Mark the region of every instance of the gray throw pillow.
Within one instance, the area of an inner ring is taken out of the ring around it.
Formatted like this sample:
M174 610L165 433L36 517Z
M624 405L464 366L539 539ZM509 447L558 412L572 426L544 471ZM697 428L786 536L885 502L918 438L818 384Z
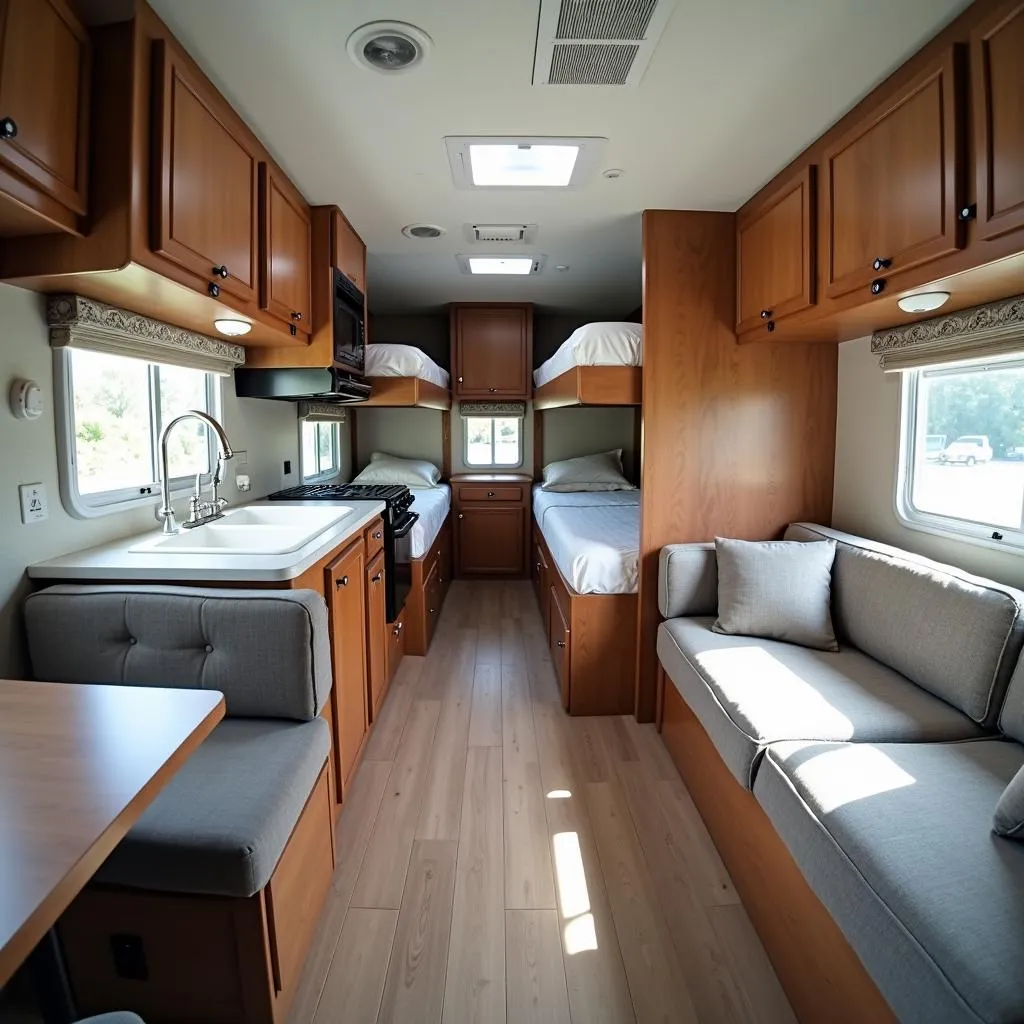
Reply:
M1022 767L1011 780L998 801L994 815L993 830L996 834L1009 838L1024 841L1024 767Z
M718 576L718 619L711 628L718 633L772 638L819 650L838 651L830 613L831 572L837 545L831 540L808 542L784 541L755 542L715 538Z

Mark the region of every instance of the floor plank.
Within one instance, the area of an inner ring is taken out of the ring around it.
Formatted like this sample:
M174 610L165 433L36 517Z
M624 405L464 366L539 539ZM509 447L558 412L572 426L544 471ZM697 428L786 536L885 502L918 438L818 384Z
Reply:
M511 1024L569 1024L570 1016L557 917L554 910L509 910L505 914L506 925L507 1021Z
M378 1020L392 1024L411 1022L438 1022L441 1018L452 913L452 901L456 863L457 844L452 841L425 840L414 843ZM363 1019L352 1016L353 1021Z
M398 915L394 910L352 908L347 915L337 948L337 952L314 1019L314 1024L344 1024L355 1021L371 1022L377 1019L396 930Z
M407 656L402 660L366 745L363 761L372 760L393 761L395 757L421 674L427 658Z
M500 668L490 664L476 664L468 740L468 746L491 746L500 747L502 743L501 716L501 683Z

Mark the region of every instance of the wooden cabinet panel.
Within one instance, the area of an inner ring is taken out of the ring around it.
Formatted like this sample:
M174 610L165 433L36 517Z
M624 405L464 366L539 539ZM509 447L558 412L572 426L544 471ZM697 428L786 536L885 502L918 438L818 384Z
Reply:
M337 268L365 294L366 289L365 270L366 249L363 242L340 211L335 210L332 220L333 252L333 266Z
M222 98L193 69L191 62L162 39L154 45L156 169L154 250L238 299L255 303L257 286L257 233L258 147L253 137Z
M961 78L957 48L952 46L919 75L893 95L825 154L827 241L827 294L832 297L870 286L873 281L951 253L963 245L962 228L957 219L961 186L958 160L961 123L959 108Z
M531 394L532 340L532 309L528 306L499 306L491 307L455 306L452 312L453 322L452 369L454 394L461 398L485 398L492 397L527 399Z
M526 509L522 506L495 507L465 507L458 513L456 521L457 535L456 549L459 576L480 575L521 575L524 570Z
M438 568L436 564L434 568L429 574L424 585L424 590L426 602L426 625L427 643L428 649L436 629L443 600L442 582Z
M358 759L368 728L366 652L366 609L365 586L366 567L362 537L346 548L325 570L325 587L329 606L334 683L332 694L338 774L336 790L339 800L343 797L351 772Z
M567 711L570 707L571 653L571 637L568 617L561 607L554 587L549 590L549 641L552 660L560 685L562 705Z
M737 332L741 333L762 327L807 308L814 303L815 263L815 167L810 165L758 205L744 212L737 220Z
M461 485L459 489L459 500L472 502L479 501L519 502L523 501L523 488L519 486L500 485L486 486L471 486Z
M1012 0L979 25L972 34L971 48L978 224L980 238L988 240L1024 227L1024 1Z
M379 517L363 529L363 535L366 551L366 555L368 559L373 559L379 551L383 550L383 517Z
M64 0L0 0L0 162L78 215L87 213L88 119L91 72L91 48L88 35Z
M261 222L260 241L261 307L290 327L307 334L311 331L311 273L312 223L309 206L287 180L264 162L260 167L260 192Z
M405 632L406 610L405 607L388 629L387 638L387 683L390 685L404 656L405 650Z
M550 586L549 581L549 568L543 544L536 535L533 540L533 554L531 576L544 621L548 621L548 609L547 605Z
M369 703L372 718L379 709L385 691L387 679L387 632L384 551L380 550L368 564L366 570L366 584L367 600L366 623L368 672L369 684Z

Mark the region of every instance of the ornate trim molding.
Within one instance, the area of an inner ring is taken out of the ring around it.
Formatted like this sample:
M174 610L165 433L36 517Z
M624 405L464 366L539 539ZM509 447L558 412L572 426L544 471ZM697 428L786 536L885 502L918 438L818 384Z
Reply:
M942 348L960 347L966 343L983 342L1016 335L1024 342L1024 294L986 305L974 307L915 323L875 332L872 336L871 352L881 355L924 346Z
M223 374L230 374L234 368L245 363L245 349L241 346L177 327L82 296L66 294L48 296L47 303L47 323L50 329L50 343L52 347L71 347L131 356Z
M462 417L475 416L488 416L525 417L526 411L526 403L519 401L461 401L459 405L459 413Z
M298 403L298 418L313 421L329 421L342 423L347 420L347 415L344 407L337 403L312 400L308 400Z

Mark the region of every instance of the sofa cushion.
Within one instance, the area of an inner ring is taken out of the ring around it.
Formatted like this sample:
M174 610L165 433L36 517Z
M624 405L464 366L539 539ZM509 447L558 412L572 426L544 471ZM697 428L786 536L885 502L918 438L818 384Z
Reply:
M659 555L659 609L663 618L668 619L683 616L714 616L717 612L718 586L716 550L713 543L670 544L662 548Z
M815 525L795 524L786 531L786 540L834 539L837 543L832 585L834 623L841 643L847 641L963 711L976 721L994 726L1010 675L1024 642L1024 593L905 551Z
M1024 1020L1024 988L1019 979L1024 950L1024 845L995 836L991 830L992 810L1008 780L1024 765L1024 747L1001 738L946 744L847 744L787 743L770 746L755 782L754 793L811 886L836 921L900 1021L939 1024L958 1022L1008 1022Z
M994 813L993 828L996 833L1007 838L1024 840L1024 768L1013 777L1000 797Z
M835 553L835 542L750 541L716 538L715 544L718 567L718 618L712 627L718 633L771 638L821 650L838 651L833 630L830 611L831 571Z
M750 787L763 749L772 741L801 739L885 741L916 741L962 739L983 735L983 730L962 713L918 687L890 669L851 647L836 653L816 651L776 641L719 635L710 629L710 618L673 619L659 627L657 653L672 682L701 722L727 765L742 785Z
M1012 675L1000 713L998 724L1001 731L1019 742L1024 743L1024 655L1019 660Z
M148 889L187 893L247 897L266 886L324 765L330 748L329 725L321 718L301 724L261 720L224 720L218 725L135 824L96 874L97 881Z

